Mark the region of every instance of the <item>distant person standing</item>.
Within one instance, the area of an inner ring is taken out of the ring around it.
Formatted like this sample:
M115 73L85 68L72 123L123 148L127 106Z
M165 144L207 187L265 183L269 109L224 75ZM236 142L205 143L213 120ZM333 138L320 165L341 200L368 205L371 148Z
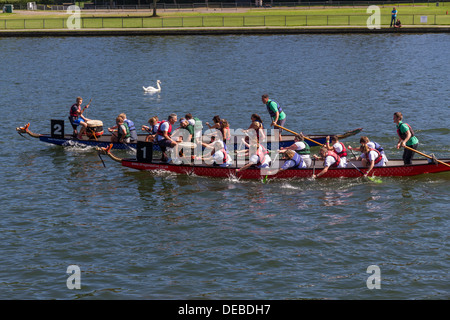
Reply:
M417 137L415 136L414 132L409 124L402 122L403 117L401 112L396 112L393 117L393 121L397 126L397 132L399 139L397 145L397 149L407 146L415 150L417 150L418 145L419 141ZM404 164L407 165L412 164L412 159L415 152L411 150L404 148L403 158Z
M395 27L396 20L398 11L397 11L395 7L393 7L393 10L391 12L391 20L390 27L394 26Z
M286 120L286 115L279 104L276 102L272 100L270 100L268 95L264 94L263 96L262 94L262 101L266 106L267 110L271 116L272 120L271 126L274 126L276 124L280 126L284 127ZM282 128L278 128L279 130L279 141L281 141Z

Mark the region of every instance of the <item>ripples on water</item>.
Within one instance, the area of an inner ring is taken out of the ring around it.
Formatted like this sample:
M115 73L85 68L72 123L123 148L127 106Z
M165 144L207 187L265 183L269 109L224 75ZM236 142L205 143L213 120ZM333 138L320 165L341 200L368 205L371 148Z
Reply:
M449 174L403 178L383 178L383 184L373 184L361 179L261 181L248 181L132 171L104 157L105 168L93 149L61 148L23 139L14 132L15 127L30 121L34 132L48 132L49 118L65 119L68 107L78 95L94 99L87 116L103 120L107 128L117 114L123 111L140 126L151 116L191 112L208 121L217 113L229 119L233 127L247 127L249 115L256 110L268 121L259 96L266 91L282 103L288 114L288 127L310 133L339 133L362 126L367 135L386 146L389 156L398 157L392 113L401 109L416 130L425 152L448 158L448 120L449 113L448 68L439 61L439 50L448 48L448 35L369 36L365 35L326 36L70 38L0 39L0 49L10 58L0 78L3 93L0 106L10 121L0 131L7 139L0 141L4 187L0 197L2 205L0 290L3 298L28 299L361 299L449 299L447 250ZM78 264L82 271L82 290L66 289L67 265ZM367 266L377 264L382 272L382 290L370 290L366 288ZM164 88L159 95L143 94L142 85L153 85L158 78ZM347 138L346 143L357 145L358 137ZM132 151L119 151L119 156L132 156Z

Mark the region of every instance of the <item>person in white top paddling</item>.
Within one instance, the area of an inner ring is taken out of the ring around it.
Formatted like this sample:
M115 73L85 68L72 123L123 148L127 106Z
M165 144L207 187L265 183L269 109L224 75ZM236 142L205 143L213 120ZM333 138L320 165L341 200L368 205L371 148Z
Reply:
M281 147L279 151L280 153L284 153L288 150L292 150L299 154L301 156L302 160L306 165L306 167L310 167L312 162L310 154L310 146L304 140L304 138L302 134L298 135L295 135L294 140L294 144L288 147Z
M331 142L332 144L330 146L330 138L328 135L326 138L327 143L326 144L327 149L335 152L340 158L343 167L346 167L347 163L347 151L345 145L341 142L339 140L337 136L332 136L331 138Z
M385 163L383 155L377 149L371 148L370 148L367 144L361 147L362 155L361 153L362 162L363 166L367 166L369 167L367 171L364 175L366 177L368 176L371 170L375 167L380 167L385 166Z

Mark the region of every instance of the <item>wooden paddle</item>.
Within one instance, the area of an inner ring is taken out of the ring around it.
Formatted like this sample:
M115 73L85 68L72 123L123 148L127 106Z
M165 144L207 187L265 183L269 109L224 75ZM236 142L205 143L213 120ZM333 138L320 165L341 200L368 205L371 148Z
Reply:
M276 126L286 131L287 131L296 135L301 135L297 133L281 126L277 124L273 124ZM320 143L303 135L304 139L308 140L321 146L324 145Z
M425 157L436 160L437 162L446 166L450 167L450 165L442 161L436 159L431 156L425 154L412 148L405 145L404 148L405 148L409 150L413 151Z

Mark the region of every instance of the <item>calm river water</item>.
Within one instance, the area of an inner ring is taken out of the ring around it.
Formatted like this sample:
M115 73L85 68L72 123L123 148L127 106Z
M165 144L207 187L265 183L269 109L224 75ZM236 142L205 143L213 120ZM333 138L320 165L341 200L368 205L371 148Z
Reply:
M228 120L233 128L248 128L251 113L259 113L267 123L268 115L259 98L265 92L281 103L288 116L286 126L295 131L335 134L363 126L364 134L384 145L389 158L399 158L402 154L394 147L397 140L391 114L400 110L416 131L423 152L436 154L438 158L450 157L450 68L448 62L450 34L409 34L353 35L109 37L89 38L1 38L0 107L4 120L0 130L2 180L0 224L0 299L439 299L450 299L448 250L450 175L446 173L408 178L383 178L382 185L359 179L335 179L272 181L268 183L214 179L133 171L105 158L105 168L94 150L66 149L19 137L14 128L30 122L32 132L49 133L50 119L67 119L68 109L77 96L93 100L86 116L104 121L104 127L112 126L117 115L124 111L139 127L155 114L164 119L171 111L181 115L190 112L209 122L216 113ZM68 265L78 265L81 271L81 289L70 289L66 286ZM381 273L381 289L369 289L367 267L377 265ZM162 81L162 93L154 95L145 94L141 86L155 86L158 79ZM345 140L346 144L358 145L358 135ZM119 157L132 152L118 152Z

